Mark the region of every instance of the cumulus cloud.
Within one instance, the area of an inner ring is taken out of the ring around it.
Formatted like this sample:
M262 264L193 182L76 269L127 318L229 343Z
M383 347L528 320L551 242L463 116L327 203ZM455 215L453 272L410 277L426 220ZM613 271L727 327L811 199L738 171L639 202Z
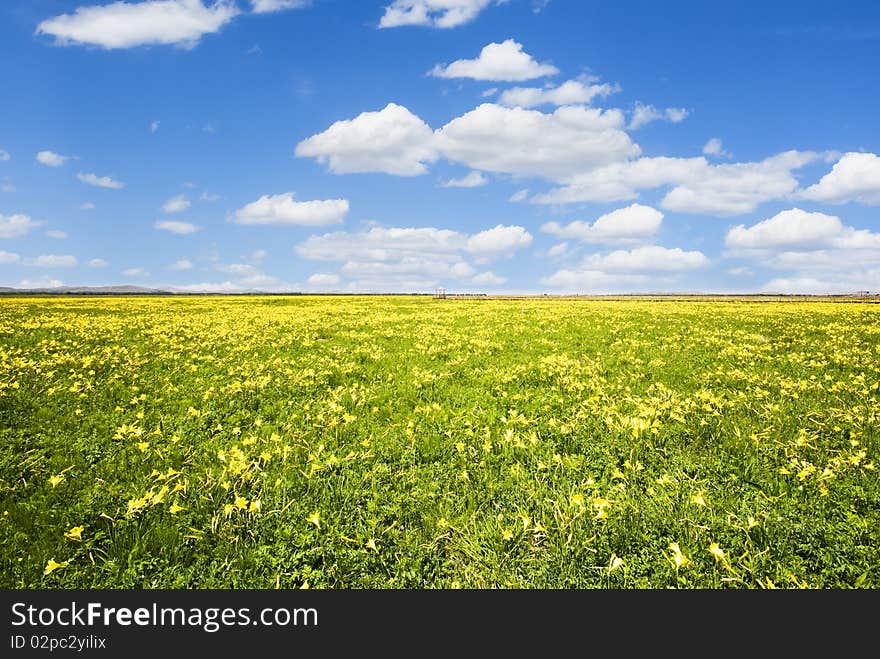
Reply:
M442 184L442 187L453 188L471 188L485 186L489 181L480 171L472 171L462 178L452 179Z
M23 236L42 223L33 220L28 216L22 214L6 215L0 214L0 238L15 238Z
M563 226L554 221L541 226L541 231L553 235L558 238L567 238L589 243L634 243L641 242L657 233L664 217L663 213L651 207L638 204L633 204L601 216L593 223L575 221Z
M177 271L184 271L193 269L194 265L189 259L179 259L169 267L170 270Z
M191 202L187 199L185 195L178 195L173 197L165 202L162 207L162 211L167 214L172 214L184 211L191 206Z
M159 220L154 223L154 229L165 231L175 234L182 235L192 234L200 230L201 228L192 223L181 221L175 221Z
M304 201L294 201L294 193L290 192L273 196L265 195L235 212L232 221L237 224L258 225L324 226L342 223L349 211L349 202L344 199Z
M48 150L46 151L41 151L36 154L36 160L43 165L50 167L60 167L64 165L66 161L70 159L70 157L61 155Z
M480 170L517 175L530 175L548 178L566 178L573 172L586 170L640 155L640 150L623 130L623 117L621 111L575 106L560 107L550 114L519 108L508 108L488 102L451 121L437 131L436 146L445 158Z
M125 187L125 184L106 176L100 177L93 173L78 173L77 178L82 182L92 186L113 189L120 189Z
M557 74L559 70L552 65L539 63L523 51L523 45L512 39L499 43L491 43L484 47L476 59L461 59L444 66L438 64L430 71L430 75L442 78L467 78L486 81L495 81L518 82Z
M640 103L636 103L628 128L630 130L635 130L649 123L659 120L664 120L673 123L678 123L686 119L689 113L685 108L667 108L661 111L652 105L647 105Z
M335 274L321 273L317 273L310 276L307 281L310 285L318 287L328 287L337 286L341 280L339 276Z
M341 263L340 274L351 280L353 290L390 292L429 289L444 281L463 281L477 275L476 271L467 259L471 257L483 262L507 256L531 243L532 237L521 227L498 226L469 236L456 231L434 228L394 228L372 227L366 231L354 233L338 232L312 236L296 247L297 254L305 259Z
M337 121L326 130L302 141L296 146L295 155L302 157L313 157L336 173L382 172L400 176L413 176L423 174L427 171L426 164L434 162L438 157L433 144L434 134L427 124L404 107L390 102L385 108L377 112L365 112L353 119Z
M475 276L471 279L471 283L479 285L494 286L499 286L503 284L508 280L505 277L499 276L490 271L486 271Z
M0 250L0 265L5 265L18 263L21 258L19 254L9 252Z
M258 14L263 13L269 13L303 7L309 4L309 0L250 0L253 12Z
M709 259L699 251L685 251L679 248L667 248L659 246L647 246L628 250L619 250L606 254L593 254L585 257L577 267L562 269L540 281L545 284L562 290L595 293L618 291L657 290L662 286L674 285L676 278L680 273L707 267Z
M725 246L735 249L773 249L784 248L827 247L843 249L880 249L880 234L865 230L860 230L844 225L841 218L818 212L807 212L796 207L779 213L750 227L738 225L729 230L725 238Z
M62 280L48 277L40 277L36 279L24 279L19 282L19 287L28 289L43 288L56 288L62 285Z
M561 204L587 201L604 202L627 200L638 197L638 190L674 186L664 197L660 205L666 210L687 213L702 213L714 215L735 215L753 211L762 203L787 197L797 189L798 183L792 172L818 159L819 154L812 152L787 151L761 161L712 165L703 157L689 158L655 157L619 162L568 177L567 185L533 197L532 202L542 204Z
M588 81L574 80L569 80L556 87L516 87L503 91L498 100L499 104L510 107L516 107L531 108L549 104L557 106L583 104L588 104L596 97L605 97L620 90L618 86L605 83L601 84L592 84Z
M722 140L716 137L715 138L711 138L707 141L702 150L703 154L711 156L727 157L731 154L724 150Z
M492 0L393 0L390 5L385 7L385 11L379 22L379 28L385 28L419 25L440 28L451 28L470 22L492 3ZM495 4L502 4L507 0L497 0Z
M866 204L880 204L880 156L872 153L849 152L843 155L834 165L829 173L822 177L818 183L807 188L800 193L801 198L837 204L852 202L858 202Z
M148 45L175 45L185 48L193 48L205 34L215 33L240 13L233 0L218 0L206 6L201 0L147 0L137 3L118 1L110 4L80 7L70 14L64 14L44 20L37 26L37 33L53 36L57 45L87 45L110 49L122 49Z

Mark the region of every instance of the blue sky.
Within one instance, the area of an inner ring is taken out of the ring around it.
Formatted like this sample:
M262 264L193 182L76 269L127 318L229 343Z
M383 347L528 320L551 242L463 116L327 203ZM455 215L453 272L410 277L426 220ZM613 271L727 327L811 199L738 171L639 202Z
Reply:
M683 291L821 293L880 290L880 131L876 120L880 98L880 6L875 2L683 2L547 0L157 0L89 4L89 0L6 0L0 8L0 286L133 285L190 290L422 292L590 293Z

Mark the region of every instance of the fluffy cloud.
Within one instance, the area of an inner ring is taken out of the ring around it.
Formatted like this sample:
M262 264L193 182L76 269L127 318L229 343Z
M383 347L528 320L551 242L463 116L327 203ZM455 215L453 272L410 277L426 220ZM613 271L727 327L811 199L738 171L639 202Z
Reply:
M121 274L126 277L146 277L151 274L144 268L140 267L134 267L132 268L124 269Z
M337 274L317 273L310 276L307 281L310 285L318 287L326 287L335 286L340 283L340 278Z
M125 184L106 176L100 177L93 173L78 173L77 178L82 182L92 186L113 189L120 189L125 187Z
M41 151L36 154L36 160L43 165L51 167L60 167L64 165L66 161L70 159L70 156L65 156L49 151Z
M844 249L880 249L880 234L845 226L839 217L828 215L818 212L809 212L795 208L781 212L773 217L747 228L743 225L734 226L726 235L725 242L727 247L735 249L763 249L825 247Z
M169 232L174 234L185 235L194 233L200 230L200 227L188 222L178 221L171 221L163 220L161 221L156 221L153 225L155 229Z
M377 112L364 112L354 119L338 121L325 131L304 140L297 145L295 152L299 157L313 157L323 164L327 164L332 173L382 172L400 176L411 176L423 174L427 171L426 164L436 161L437 154L433 144L433 132L429 126L406 108L390 102L385 108Z
M191 260L185 259L180 259L170 266L169 265L169 269L175 271L184 271L193 269L194 265Z
M501 277L490 271L486 271L475 276L471 279L471 283L479 285L494 286L499 286L503 284L508 280L504 277Z
M379 28L390 28L394 27L418 25L442 28L451 28L470 22L482 11L491 4L492 0L393 0L390 5L385 7L385 11L379 23ZM501 4L507 0L497 0L496 4Z
M337 232L311 237L296 247L297 254L306 259L341 263L340 273L352 281L352 290L393 292L427 289L445 281L462 281L476 275L476 271L466 258L470 256L483 262L509 255L531 243L532 237L521 227L508 227L499 225L491 229L471 235L435 228L393 228L373 227L366 231L357 233Z
M880 204L880 157L872 153L863 153L851 152L843 155L834 165L829 173L822 177L818 183L805 189L799 196L807 199L838 204L850 202L858 202L868 204Z
M23 214L7 215L0 214L0 238L14 238L23 236L42 223L36 222L29 217Z
M569 238L588 243L638 243L656 234L660 227L664 216L659 210L643 205L633 204L625 208L621 208L601 216L593 223L575 221L563 226L555 222L545 223L540 230L560 238Z
M523 51L523 46L511 38L501 43L490 43L482 49L478 58L469 60L465 59L455 61L445 66L437 65L429 72L433 76L443 78L468 78L477 80L514 82L528 80L557 74L559 70L552 65L539 63Z
M42 255L35 257L22 259L22 264L35 267L55 268L60 267L73 267L77 265L77 260L75 256L69 255L57 255L52 254L48 255Z
M710 262L700 251L685 251L679 248L666 248L658 246L646 246L627 251L620 250L605 254L595 254L585 257L576 268L561 269L549 277L542 279L542 283L564 290L594 293L638 289L646 291L650 288L659 291L658 286L674 285L676 274L705 267Z
M674 186L664 197L660 205L667 210L686 213L702 213L716 215L732 215L752 212L760 203L785 198L797 189L798 183L792 172L819 158L818 154L810 152L787 151L758 162L751 162L711 165L703 157L689 158L653 157L615 163L569 177L565 186L532 198L531 202L543 204L559 204L588 201L605 202L633 199L638 196L638 190Z
M689 112L683 108L667 108L664 110L658 110L655 106L636 103L630 122L628 126L629 130L635 130L649 123L659 120L664 120L674 123L678 123L684 120L688 116Z
M37 279L24 279L19 282L19 287L27 289L42 288L56 288L62 285L62 280L45 277L41 277Z
M342 223L349 211L349 203L346 199L302 201L294 201L294 192L271 196L266 195L236 211L232 219L233 223L253 225L284 225L307 226L324 226Z
M472 171L467 175L458 179L452 179L444 183L441 187L454 188L471 188L485 186L489 181L480 171Z
M268 13L303 7L309 4L309 0L250 0L252 7L253 13Z
M120 1L105 5L79 7L71 14L59 15L41 22L37 28L37 33L53 36L58 45L88 45L111 49L121 49L147 45L176 45L186 48L193 48L203 35L216 32L240 13L233 0L218 0L206 6L201 0L148 0L143 2L133 3Z
M589 104L595 96L605 97L619 90L618 86L607 84L594 84L579 80L569 80L556 87L516 87L503 91L498 100L499 104L510 107L516 107L531 108L549 104L557 106L581 104Z
M703 154L711 156L719 156L726 157L730 155L727 151L724 150L722 140L719 138L710 138L704 146L702 150Z
M173 197L165 202L162 207L162 211L167 214L179 213L186 210L191 206L191 202L187 199L185 195L178 195Z
M14 264L20 262L20 255L13 253L0 250L0 265Z
M493 104L482 104L475 109L451 121L437 132L436 148L448 159L480 170L518 175L531 175L549 178L565 178L573 171L581 171L637 156L641 151L623 130L622 112L577 106L560 107L550 114L519 108L508 108Z

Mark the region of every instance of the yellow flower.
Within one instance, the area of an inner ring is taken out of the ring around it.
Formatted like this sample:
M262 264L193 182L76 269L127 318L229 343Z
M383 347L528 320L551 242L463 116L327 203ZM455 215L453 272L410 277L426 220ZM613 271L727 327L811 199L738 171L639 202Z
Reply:
M316 511L316 512L312 513L308 518L308 521L315 525L317 527L319 527L320 523L320 513Z
M376 544L374 539L370 538L366 543L366 547L374 551L378 551L377 548Z
M249 512L257 512L261 510L261 500L257 499L251 501L249 507Z
M55 487L65 480L65 476L61 474L57 474L50 477L47 481L52 485L53 489Z
M149 447L149 442L141 441L143 442L138 442L136 445L138 449L142 452L146 452L146 451Z
M248 505L248 501L245 497L237 496L234 503L235 507L241 510L245 509Z
M169 513L173 515L176 514L181 511L184 510L184 507L180 506L176 503L173 503L169 508Z
M234 510L234 506L228 503L224 505L223 510L225 515L228 516L232 514Z
M49 559L45 568L42 574L47 575L54 571L54 570L66 567L68 564L68 560L61 563L57 563L54 559Z
M724 551L720 548L718 544L713 542L709 545L708 551L715 557L716 561L721 561L725 560L725 555Z
M671 543L669 548L672 552L672 562L675 568L678 569L685 566L690 563L690 559L682 553L681 549L678 543Z
M509 541L512 540L513 536L513 531L508 528L503 530L502 535L502 536L505 541Z
M704 498L703 492L700 491L696 493L691 497L691 503L700 506L706 506L707 504Z
M759 521L758 523L751 515L747 519L747 526L749 530L759 525Z
M64 537L65 537L71 540L78 541L82 541L81 535L84 529L84 526L74 526L69 531L64 533Z
M609 562L609 565L607 569L607 573L610 574L612 573L622 566L624 561L613 553Z

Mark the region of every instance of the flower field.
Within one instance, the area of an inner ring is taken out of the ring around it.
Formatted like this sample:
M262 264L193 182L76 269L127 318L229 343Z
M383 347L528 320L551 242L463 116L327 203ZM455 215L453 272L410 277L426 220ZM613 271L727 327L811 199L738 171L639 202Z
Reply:
M877 588L880 584L880 305L822 302L632 301L537 299L438 300L427 297L271 297L4 298L0 309L0 587L23 588Z

